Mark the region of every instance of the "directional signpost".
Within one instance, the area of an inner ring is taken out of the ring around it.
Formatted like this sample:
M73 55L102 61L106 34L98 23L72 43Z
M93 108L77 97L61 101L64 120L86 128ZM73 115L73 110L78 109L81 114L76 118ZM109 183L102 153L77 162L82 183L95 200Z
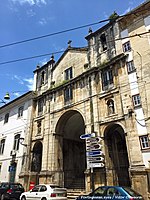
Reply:
M95 133L90 133L88 134L84 134L80 136L80 139L85 139L86 141L86 151L87 163L87 167L93 169L91 168L100 167L100 168L104 167L104 162L103 164L104 159L102 149L101 151L102 145L100 143L102 139L99 137L95 137Z

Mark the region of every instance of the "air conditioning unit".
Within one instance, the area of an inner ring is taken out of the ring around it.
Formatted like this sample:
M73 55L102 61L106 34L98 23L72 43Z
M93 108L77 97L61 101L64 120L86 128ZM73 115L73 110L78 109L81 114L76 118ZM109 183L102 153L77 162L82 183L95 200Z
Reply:
M11 156L15 156L16 154L16 150L11 150L10 155Z

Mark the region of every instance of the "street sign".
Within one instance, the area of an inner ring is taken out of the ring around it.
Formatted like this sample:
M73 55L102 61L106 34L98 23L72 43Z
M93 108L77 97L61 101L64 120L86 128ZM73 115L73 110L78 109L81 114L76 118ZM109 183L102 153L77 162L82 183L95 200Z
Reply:
M104 160L104 158L102 157L98 157L94 156L96 157L88 157L88 161L91 162L95 163L93 162L99 162Z
M101 141L102 139L99 137L92 137L88 139L87 142L88 143L92 144L93 143L97 143Z
M87 134L84 134L80 136L80 139L86 139L90 138L95 137L95 133L91 133Z
M104 163L89 163L89 167L91 168L100 167L104 167Z
M86 150L88 151L101 149L102 145L98 144L94 144L92 145L87 145Z
M98 150L96 151L94 151L86 152L87 156L92 156L103 155L103 152Z

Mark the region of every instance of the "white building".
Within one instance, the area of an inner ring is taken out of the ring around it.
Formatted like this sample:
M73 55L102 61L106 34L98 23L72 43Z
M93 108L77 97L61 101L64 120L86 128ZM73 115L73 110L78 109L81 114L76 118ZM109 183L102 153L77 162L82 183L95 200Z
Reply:
M0 180L1 182L5 181L18 182L19 180L19 175L21 171L23 163L25 162L26 154L26 145L21 145L21 141L20 138L25 139L22 143L23 144L27 143L28 142L28 138L31 120L32 104L32 94L34 94L30 91L10 102L6 104L0 108Z

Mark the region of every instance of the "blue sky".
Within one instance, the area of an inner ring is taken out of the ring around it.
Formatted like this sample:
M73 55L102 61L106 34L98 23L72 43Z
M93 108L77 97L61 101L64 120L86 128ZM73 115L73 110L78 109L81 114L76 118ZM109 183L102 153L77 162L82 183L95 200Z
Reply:
M120 15L124 14L139 5L144 0L92 0L94 1L88 0L1 0L0 13L0 46L44 35L88 24L94 23L107 18L115 11ZM6 48L0 48L0 63L23 58L65 50L67 47L67 42L72 39L72 46L75 47L85 46L87 45L85 37L88 33L89 26L82 29L53 36L20 44L4 47ZM51 55L47 56L41 57L19 62L15 62L13 63L0 65L0 98L2 99L6 92L10 92L11 100L19 96L32 89L33 72L38 64L42 65L43 64L50 59ZM92 27L93 32L94 31L104 24L100 24ZM62 55L60 54L55 55L55 61Z

